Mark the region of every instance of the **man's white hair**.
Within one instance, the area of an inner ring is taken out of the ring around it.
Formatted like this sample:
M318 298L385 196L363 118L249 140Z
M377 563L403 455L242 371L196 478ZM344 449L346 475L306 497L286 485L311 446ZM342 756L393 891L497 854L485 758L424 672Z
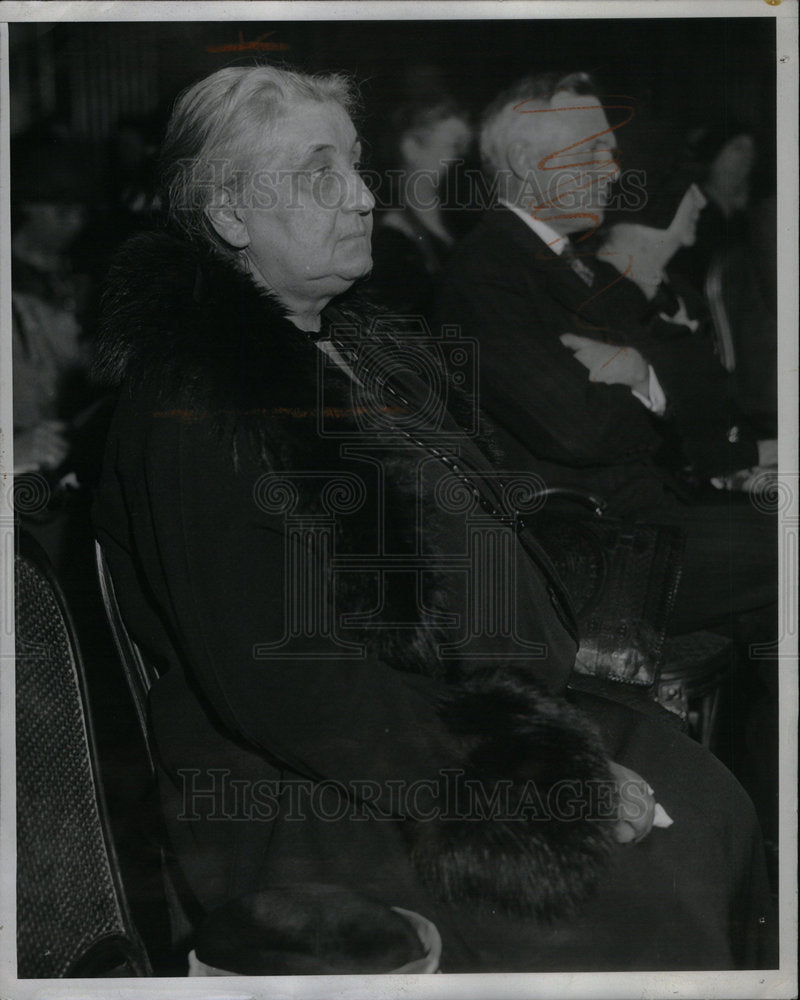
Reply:
M480 152L484 171L492 177L507 167L506 153L518 130L525 128L527 132L530 128L530 120L518 110L524 104L526 111L532 107L546 107L558 92L565 91L577 94L594 94L596 90L594 82L588 74L581 72L566 73L548 72L524 78L505 90L486 108L481 119L480 140Z

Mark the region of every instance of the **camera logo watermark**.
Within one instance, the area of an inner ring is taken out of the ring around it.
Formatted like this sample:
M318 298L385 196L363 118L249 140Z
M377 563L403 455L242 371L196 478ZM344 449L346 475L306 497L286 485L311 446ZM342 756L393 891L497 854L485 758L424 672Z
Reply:
M316 432L331 447L335 469L263 474L255 484L252 501L261 513L279 519L284 540L284 622L280 637L254 645L253 659L366 657L368 644L380 629L409 630L435 625L440 659L538 659L546 656L546 646L524 636L518 595L524 555L518 542L522 514L534 513L544 503L545 483L532 472L505 472L471 466L464 455L481 430L478 387L479 345L452 326L433 334L420 317L380 317L366 333L345 324L330 330L335 351L319 350ZM355 608L345 600L338 609L337 594L355 581L371 589L371 599ZM434 608L426 598L436 578L438 587L459 592L452 611ZM388 596L400 589L408 596L399 611ZM397 486L398 466L407 482ZM398 532L406 539L398 550Z

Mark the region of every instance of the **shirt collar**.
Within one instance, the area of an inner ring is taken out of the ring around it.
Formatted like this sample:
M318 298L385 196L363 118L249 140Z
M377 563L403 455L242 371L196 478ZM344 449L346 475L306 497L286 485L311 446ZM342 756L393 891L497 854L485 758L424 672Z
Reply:
M500 198L499 203L511 211L525 222L525 223L556 255L560 256L568 244L568 238L556 232L545 222L537 218L525 209Z

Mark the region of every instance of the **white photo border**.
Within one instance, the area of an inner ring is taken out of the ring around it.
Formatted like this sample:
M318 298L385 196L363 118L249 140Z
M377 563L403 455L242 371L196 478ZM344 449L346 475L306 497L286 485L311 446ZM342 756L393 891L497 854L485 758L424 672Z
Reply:
M0 591L0 723L0 999L75 1000L79 998L232 998L302 997L306 1000L407 997L541 998L554 996L590 998L737 998L797 996L797 885L796 798L797 778L797 593L799 516L798 441L798 298L797 85L798 81L797 0L605 0L531 0L527 2L380 0L342 0L173 3L157 2L18 2L5 0L0 13L0 89L0 434L0 550L2 557ZM481 975L200 979L16 980L14 701L13 664L13 517L11 507L12 446L10 300L9 120L8 21L173 21L432 20L456 18L463 19L577 18L588 19L758 17L775 19L777 34L779 336L778 351L780 436L779 449L780 478L790 500L782 513L781 578L785 598L781 605L780 805L781 815L781 968L776 971L700 973L509 974Z

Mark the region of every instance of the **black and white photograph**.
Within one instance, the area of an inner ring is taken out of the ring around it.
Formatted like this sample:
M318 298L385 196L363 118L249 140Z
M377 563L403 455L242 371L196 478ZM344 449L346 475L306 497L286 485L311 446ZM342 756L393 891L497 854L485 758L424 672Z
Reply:
M787 998L797 995L798 198L797 193L797 0L413 2L8 3L0 15L0 542L0 998L583 997Z

